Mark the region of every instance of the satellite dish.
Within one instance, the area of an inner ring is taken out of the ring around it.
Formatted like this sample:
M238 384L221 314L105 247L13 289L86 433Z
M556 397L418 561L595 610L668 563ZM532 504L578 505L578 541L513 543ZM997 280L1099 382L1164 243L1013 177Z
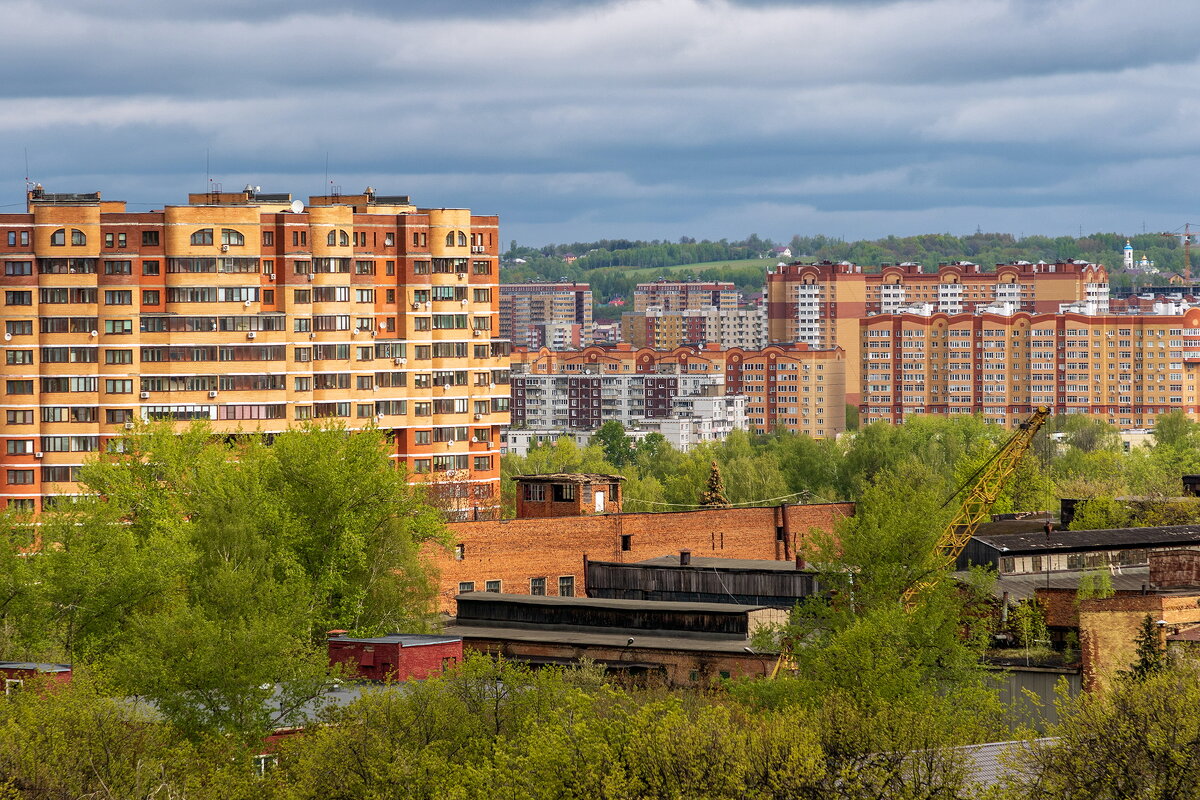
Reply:
M303 213L304 207L302 201L298 200L294 200L291 204L291 212L296 214Z
M7 341L11 341L12 337L12 333L5 333L4 336L4 340Z

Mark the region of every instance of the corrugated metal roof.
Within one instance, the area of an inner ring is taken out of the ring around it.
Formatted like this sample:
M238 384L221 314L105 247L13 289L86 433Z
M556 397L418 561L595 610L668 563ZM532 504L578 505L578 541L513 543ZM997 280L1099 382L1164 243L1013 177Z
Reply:
M1043 573L997 576L993 588L993 595L1000 598L1006 591L1013 602L1033 597L1037 589L1042 588L1077 590L1082 573L1095 570L1086 569ZM1136 591L1150 583L1149 566L1132 566L1109 571L1114 591ZM965 581L969 579L970 572L960 571L955 576Z
M454 618L443 627L446 631L467 640L479 639L574 646L595 646L615 648L721 652L774 659L777 654L768 652L747 653L748 639L717 635L690 634L685 636L663 634L655 632L599 628L591 630L565 630L551 626L529 626L525 627L490 625L461 624Z
M514 475L512 479L519 482L561 482L581 484L602 483L610 483L624 481L626 477L619 475L615 475L580 473L557 473L552 474Z
M455 600L483 603L510 604L546 607L569 607L607 609L626 611L651 610L664 613L715 614L744 614L751 611L770 609L770 606L714 603L700 603L575 597L541 596L487 592L471 592L456 595Z
M972 538L1009 556L1025 554L1036 554L1132 548L1176 547L1200 543L1200 525L1179 525L1173 526L1111 529L1107 530L1053 531L1048 535L1044 531L1025 533L999 534L977 534Z
M395 633L376 637L367 637L361 638L342 635L328 637L329 641L371 644L394 644L398 643L403 647L454 643L460 639L454 636L423 634L403 634Z
M0 663L0 669L19 670L34 671L46 673L53 673L68 672L72 670L72 666L68 664L33 662L12 662L6 661Z
M1042 738L1033 740L1023 740L996 742L953 748L956 752L964 756L970 781L980 788L989 788L999 786L1005 778L1025 774L1024 770L1014 764L1022 755L1035 747L1056 742L1058 738Z

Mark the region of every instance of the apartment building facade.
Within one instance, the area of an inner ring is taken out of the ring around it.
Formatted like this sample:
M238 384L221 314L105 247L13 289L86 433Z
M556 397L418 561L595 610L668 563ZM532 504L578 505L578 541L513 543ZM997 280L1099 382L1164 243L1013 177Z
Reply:
M738 293L734 284L730 282L673 281L659 280L654 282L637 284L634 293L634 312L643 312L651 308L657 308L663 311L697 310L710 307L722 310L735 310L738 305Z
M582 283L537 283L503 284L499 287L499 335L516 345L535 349L544 346L554 349L569 349L583 347L592 343L593 314L593 297L590 285Z
M772 342L801 342L817 348L843 347L849 360L846 379L848 402L857 403L862 399L859 344L859 320L872 315L893 314L915 305L932 304L936 311L948 314L968 313L984 306L1000 304L1012 311L1035 313L1056 313L1063 304L1077 304L1090 313L1102 313L1108 309L1109 293L1107 272L1101 265L1072 260L1052 264L1023 262L996 265L991 271L971 262L950 262L931 270L913 262L867 269L848 262L794 263L767 270L768 339Z
M712 392L746 396L745 415L751 430L768 432L779 427L821 438L836 436L845 426L845 353L840 350L816 350L805 345L769 346L759 350L723 349L715 345L679 347L669 351L636 348L626 343L607 348L593 347L571 352L513 350L512 423L514 427L593 430L609 419L648 420L669 418L677 400L708 395Z
M700 345L712 343L724 348L759 349L766 343L766 308L756 306L745 308L721 309L714 307L695 309L666 311L658 307L651 307L645 311L622 314L622 340L634 346L662 350L669 350L685 345Z
M1086 313L1068 308L1060 313L974 313L948 314L925 308L923 313L901 313L864 318L860 323L863 394L859 412L863 423L880 420L898 423L913 414L982 414L988 421L1013 427L1042 405L1060 414L1089 414L1124 429L1153 427L1159 416L1177 408L1200 420L1197 373L1200 368L1200 308L1165 302L1147 313Z
M487 516L499 506L499 430L509 419L508 348L498 331L498 219L461 209L419 209L403 196L362 195L313 197L306 207L286 194L263 194L255 189L189 195L189 203L141 213L94 194L49 194L39 186L29 193L27 212L0 215L0 250L4 287L4 426L1 430L5 506L36 511L78 491L77 468L142 419L207 420L216 433L279 432L313 420L337 420L350 427L378 426L388 431L392 457L413 476L444 485L452 509Z

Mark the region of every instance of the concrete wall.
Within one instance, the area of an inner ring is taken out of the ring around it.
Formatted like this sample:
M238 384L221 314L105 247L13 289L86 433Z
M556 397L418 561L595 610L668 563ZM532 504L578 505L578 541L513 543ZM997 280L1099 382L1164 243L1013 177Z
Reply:
M810 529L830 531L838 520L853 514L854 505L850 503L703 510L671 513L628 513L586 517L567 517L451 523L448 528L462 548L462 558L457 560L454 549L428 548L425 555L440 572L440 609L452 613L460 582L475 582L475 590L484 590L485 581L500 580L503 593L529 594L531 577L546 578L547 595L558 595L558 578L573 575L576 597L585 595L584 558L629 563L690 549L695 556L753 559L792 560L805 550Z

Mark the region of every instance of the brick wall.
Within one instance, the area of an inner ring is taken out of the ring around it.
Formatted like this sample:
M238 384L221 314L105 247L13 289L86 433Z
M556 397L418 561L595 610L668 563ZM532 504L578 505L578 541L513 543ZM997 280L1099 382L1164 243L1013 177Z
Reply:
M346 664L350 669L353 677L368 680L395 680L422 679L441 674L446 659L452 659L456 664L462 660L463 644L461 640L404 646L397 642L378 642L346 641L330 640L327 645L330 664Z
M1150 576L1150 583L1159 589L1170 589L1200 586L1200 549L1181 549L1179 550L1152 551L1149 558Z
M1200 593L1161 595L1143 595L1139 592L1119 592L1116 596L1105 599L1086 600L1079 603L1079 623L1084 685L1089 689L1103 689L1109 684L1117 671L1127 669L1135 659L1137 635L1147 613L1156 621L1165 620L1169 626L1200 622Z
M454 551L431 547L425 554L440 573L440 609L453 613L460 582L474 582L476 590L484 590L486 580L500 580L505 593L529 594L531 578L546 578L546 594L558 595L558 578L573 575L576 596L585 595L583 559L635 562L688 549L696 556L756 559L793 560L799 548L802 554L811 528L830 531L838 520L853 514L853 503L836 503L708 510L668 513L627 513L598 516L465 522L448 524L448 528L463 550L462 560L455 559ZM783 540L777 540L777 529L781 529Z

